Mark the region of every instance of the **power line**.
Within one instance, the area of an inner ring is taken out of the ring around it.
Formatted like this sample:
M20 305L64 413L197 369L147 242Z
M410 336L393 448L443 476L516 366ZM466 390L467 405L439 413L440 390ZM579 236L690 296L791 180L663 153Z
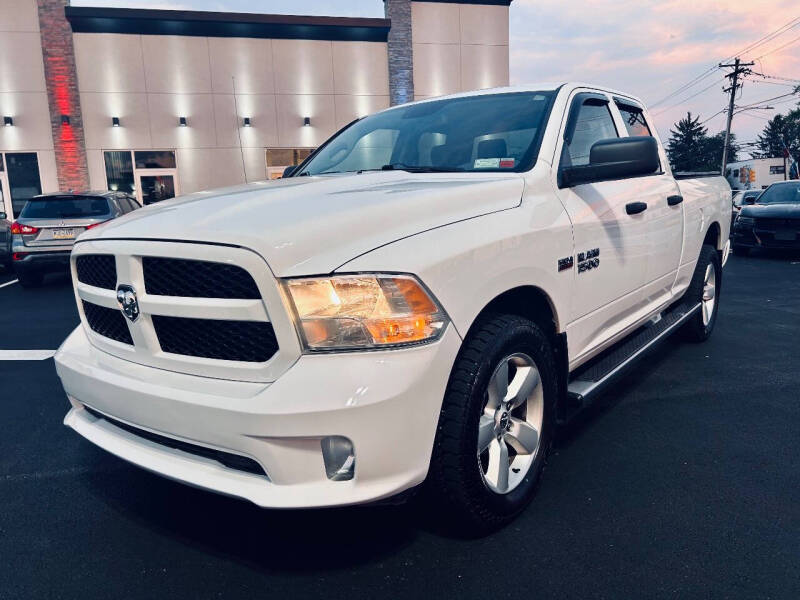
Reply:
M651 109L662 104L675 96L692 87L718 70L716 66L706 71L689 82L656 102L649 104L650 109Z
M766 56L778 51L800 41L800 35L790 41L759 56L754 60L759 60Z
M692 99L724 81L725 77L715 80L712 84L685 98L653 114L654 118L670 110L671 109Z
M759 100L746 105L741 106L737 106L736 108L743 109L753 107L759 104L772 101L777 100L791 96L796 96L793 92L791 93L784 94L777 96L773 97Z
M733 54L725 59L726 61L736 56L751 52L757 47L762 45L781 35L790 29L791 29L800 24L800 16L799 16L792 19L777 29L742 49Z
M753 51L756 48L772 40L798 25L800 25L800 16L792 19L777 29L762 37L744 48L725 58L722 62L727 61L738 55ZM715 66L708 69L685 84L679 87L674 91L655 102L648 104L651 110L686 90L698 84L720 68Z

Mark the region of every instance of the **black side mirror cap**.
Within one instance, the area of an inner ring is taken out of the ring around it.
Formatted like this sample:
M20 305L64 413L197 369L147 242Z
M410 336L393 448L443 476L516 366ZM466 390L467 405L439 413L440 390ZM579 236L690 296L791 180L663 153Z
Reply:
M624 138L612 138L598 141L591 147L588 165L575 166L562 168L559 173L559 187L563 188L581 184L609 180L621 179L656 173L660 168L660 161L657 142L653 136L636 136Z
M292 176L295 171L296 171L298 167L297 165L292 165L294 166L289 166L285 168L282 174L281 178L286 178Z

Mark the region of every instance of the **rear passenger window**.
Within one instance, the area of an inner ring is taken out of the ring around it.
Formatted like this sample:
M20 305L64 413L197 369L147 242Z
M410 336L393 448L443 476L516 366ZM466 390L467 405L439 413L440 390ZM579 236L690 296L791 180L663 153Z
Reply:
M588 165L591 147L600 140L619 137L607 103L601 100L592 99L584 101L579 111L573 135L569 143L565 143L562 158L561 166L573 166Z
M633 106L619 103L616 103L624 122L629 136L652 136L651 131L645 120L642 110Z

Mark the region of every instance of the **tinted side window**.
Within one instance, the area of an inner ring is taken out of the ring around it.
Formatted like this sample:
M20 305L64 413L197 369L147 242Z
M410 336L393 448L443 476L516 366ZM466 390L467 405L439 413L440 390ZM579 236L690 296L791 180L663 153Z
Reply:
M140 206L137 201L131 198L125 198L124 201L128 204L130 211L136 210L136 209L140 208Z
M632 106L618 103L617 106L620 112L629 136L652 136L651 131L645 120L642 110Z
M619 137L607 103L596 101L585 101L578 113L575 128L570 142L564 144L561 166L577 166L589 164L589 156L592 145L600 140Z

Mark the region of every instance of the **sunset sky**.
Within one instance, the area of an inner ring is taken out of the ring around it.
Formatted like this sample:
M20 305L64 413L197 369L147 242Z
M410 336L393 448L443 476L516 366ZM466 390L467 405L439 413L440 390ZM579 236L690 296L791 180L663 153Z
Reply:
M700 116L712 133L724 128L725 114L714 114L726 107L726 96L721 92L723 72L710 68L800 16L800 4L795 0L666 0L652 1L588 0L513 0L510 13L511 83L578 80L612 86L642 97L650 106L661 135L665 141L673 122L689 111ZM163 8L344 16L383 17L382 0L218 0L182 0L174 3L163 0L72 0L73 5ZM756 61L755 71L772 76L800 80L800 20L780 35L741 55L743 59ZM776 111L785 112L795 105L798 97L781 97L766 103L776 109L748 111L735 115L733 129L741 141L752 141ZM752 76L746 82L737 104L742 107L789 93L798 83ZM704 75L695 85L661 103L656 103L699 76Z

